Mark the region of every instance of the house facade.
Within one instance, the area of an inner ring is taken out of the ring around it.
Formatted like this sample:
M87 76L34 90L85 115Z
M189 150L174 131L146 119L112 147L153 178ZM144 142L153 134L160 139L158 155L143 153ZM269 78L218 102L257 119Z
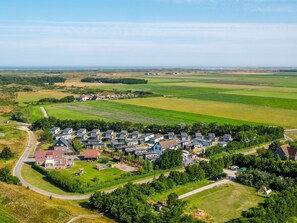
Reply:
M37 164L46 168L64 168L67 166L67 162L66 158L63 157L63 152L58 150L39 150L35 152L35 159Z
M172 149L176 149L178 148L178 144L177 140L173 140L175 139L171 140L166 140L158 142L153 145L150 150L152 152L156 152L160 154L162 154L165 150Z

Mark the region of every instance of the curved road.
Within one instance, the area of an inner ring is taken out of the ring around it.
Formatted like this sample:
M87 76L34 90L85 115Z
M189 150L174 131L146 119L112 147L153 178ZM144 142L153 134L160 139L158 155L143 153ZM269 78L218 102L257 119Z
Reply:
M40 194L47 196L51 196L54 198L62 199L67 200L82 200L89 199L91 195L92 194L76 195L62 195L49 192L36 187L30 184L22 177L21 172L22 166L28 158L31 150L33 148L35 141L34 133L28 129L29 125L25 124L21 124L20 126L19 124L20 129L25 131L29 134L29 139L28 144L24 152L16 164L13 170L13 175L18 177L20 180L23 186L28 187L32 190ZM235 176L235 172L228 170L224 169L224 172L228 175L227 179L208 185L185 194L179 196L180 199L187 197L205 190L224 184L232 182ZM152 178L141 180L134 183L141 184L146 183L151 181L155 178L153 176ZM103 191L109 193L115 190L118 187L115 187L115 188Z

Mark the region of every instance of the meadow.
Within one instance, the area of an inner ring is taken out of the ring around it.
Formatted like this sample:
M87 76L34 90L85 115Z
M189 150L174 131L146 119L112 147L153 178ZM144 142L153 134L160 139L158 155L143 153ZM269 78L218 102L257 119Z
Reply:
M212 122L236 124L257 124L278 125L287 128L296 128L297 124L297 78L297 73L291 72L248 72L198 71L184 72L176 75L162 74L154 76L149 76L140 74L136 75L134 73L133 78L144 78L148 80L148 84L139 84L133 85L115 84L103 85L99 83L92 83L91 88L125 90L149 91L162 96L158 97L142 98L108 101L110 102L93 101L79 103L61 104L50 104L44 106L50 116L54 116L61 119L101 119L111 121L126 121L147 123L170 124L188 123L199 122ZM42 117L42 114L38 106L31 106L30 109L33 121ZM69 84L80 86L79 77L72 78L74 79L67 80ZM19 101L25 104L25 99L21 97ZM32 96L30 100L35 99Z
M257 206L258 203L263 202L264 198L258 195L257 194L255 189L250 187L235 183L232 183L220 186L198 193L184 199L188 204L188 210L189 212L197 210L197 209L202 210L212 217L215 222L227 222L227 221L241 216L241 212L249 209L249 208Z
M43 196L25 188L20 186L10 185L0 182L0 222L15 223L19 222L26 223L36 222L40 223L57 222L67 222L74 217L81 215L93 215L97 213L83 208L73 202L66 201L55 199L49 199L49 197ZM98 217L90 222L99 223L109 223L114 221L104 217Z
M0 168L7 166L11 168L13 167L13 166L16 162L18 158L22 153L28 140L26 132L22 131L15 127L8 125L0 125L0 152L6 146L12 149L10 150L15 154L14 158L8 160L0 159Z

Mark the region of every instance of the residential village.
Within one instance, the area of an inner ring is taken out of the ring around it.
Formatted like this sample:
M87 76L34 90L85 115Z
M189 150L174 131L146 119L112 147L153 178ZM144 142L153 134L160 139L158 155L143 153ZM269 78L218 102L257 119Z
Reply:
M133 93L107 93L105 94L97 94L99 95L93 94L82 94L76 99L79 101L100 100L105 101L119 99L123 99L134 98L138 97L138 95Z
M147 133L140 134L138 131L129 132L125 130L119 132L115 132L112 130L107 130L106 132L102 132L98 129L94 129L89 132L84 128L74 131L73 128L67 128L62 130L58 127L55 127L49 130L54 139L54 142L48 150L37 150L35 153L35 159L37 164L46 168L69 168L75 165L75 160L95 161L99 159L100 155L104 152L108 151L112 158L117 162L123 161L122 157L129 156L141 160L146 160L154 162L160 158L164 151L169 150L175 150L179 148L183 149L183 165L189 165L195 163L198 159L202 157L207 147L218 145L225 147L233 139L229 133L221 137L216 137L215 133L210 133L206 136L203 136L200 132L192 136L185 132L178 134L169 131L166 135ZM73 149L72 141L76 139L80 141L83 147L83 151L77 151Z

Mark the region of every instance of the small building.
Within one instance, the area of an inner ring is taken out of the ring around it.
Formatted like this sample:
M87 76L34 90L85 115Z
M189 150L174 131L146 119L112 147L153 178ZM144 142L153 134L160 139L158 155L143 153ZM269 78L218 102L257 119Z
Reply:
M224 136L222 136L220 141L224 142L228 142L232 141L232 137L231 134L224 134Z
M175 137L175 136L174 132L168 132L167 135L167 139L174 139Z
M211 146L213 143L212 141L206 140L200 139L202 140L195 140L195 142L199 142L205 147Z
M117 148L123 145L117 140L113 139L110 141L110 146L113 148Z
M91 94L83 94L81 95L76 99L79 101L85 101L90 100L95 96Z
M284 159L297 161L297 148L295 148L289 145L290 144L285 144L280 147L275 151L275 155L281 156L279 157L282 159Z
M98 159L100 155L100 151L95 149L88 149L84 151L81 154L85 160L93 161L98 160Z
M100 134L100 130L98 129L93 129L90 133L90 135L94 134L99 135Z
M215 134L213 133L209 133L208 136L208 140L214 142L215 142L216 138Z
M59 150L37 150L35 153L35 159L37 164L46 168L64 168L67 166L67 162L66 158L63 157L63 152Z
M177 140L173 139L174 140L166 140L155 143L150 150L152 152L156 152L160 154L162 154L165 150L172 149L176 149L178 148L178 144Z
M183 140L189 140L189 137L187 133L183 132L182 132L180 136L180 139Z
M106 141L110 141L113 137L114 131L112 130L107 130L103 135L103 140Z
M137 146L139 142L138 141L137 139L134 139L130 140L126 140L125 143L127 146Z
M203 145L199 142L192 142L188 144L183 147L188 150L192 150L202 148Z
M60 131L60 127L53 127L55 128L51 128L50 131L51 134L54 135L58 134Z
M83 140L89 139L88 138L87 134L79 134L81 135L76 135L76 137L74 137L82 141Z
M139 150L135 150L134 153L135 157L140 159L144 159L144 156L149 152L147 150L143 149Z
M89 140L86 140L82 142L85 148L90 149L101 149L106 148L106 144L104 142L103 144L101 140L93 140L87 139Z
M164 137L162 136L155 136L157 137L150 138L149 143L152 143L153 144L160 141L164 139Z
M147 160L154 162L160 158L160 154L157 152L148 152L144 155L144 159Z
M63 135L67 135L72 134L73 130L72 128L67 128L63 130L62 133Z
M60 139L55 140L55 142L53 144L53 148L54 150L58 150L64 152L64 153L68 152L72 152L71 151L69 147L69 142L65 139L62 137L58 138Z
M225 147L228 145L228 142L222 141L221 141L216 144L224 148Z
M201 133L199 132L197 133L195 133L195 138L198 139L203 139L203 137Z
M131 135L131 138L134 139L138 139L139 137L139 131L133 131Z
M87 130L83 128L79 129L76 133L77 136L86 134L87 132Z
M149 133L147 134L146 134L140 137L140 141L145 142L147 142L156 135L152 134L154 133Z

